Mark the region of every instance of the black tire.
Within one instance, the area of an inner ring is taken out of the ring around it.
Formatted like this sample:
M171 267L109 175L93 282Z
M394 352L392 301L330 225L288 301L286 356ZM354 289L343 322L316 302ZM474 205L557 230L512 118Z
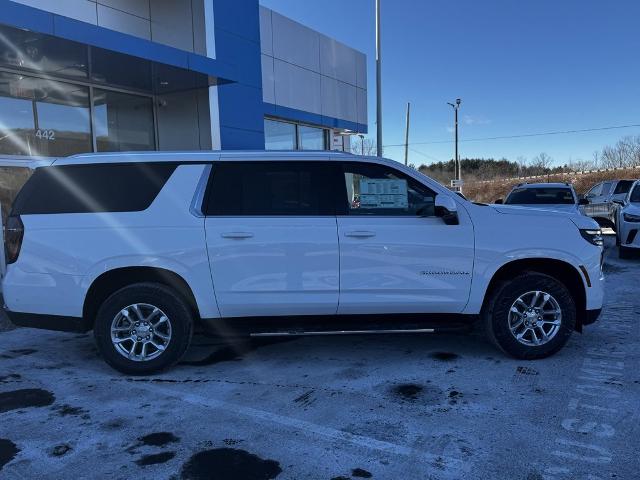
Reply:
M632 251L633 249L620 245L619 246L619 258L622 259L630 259L634 256Z
M120 289L107 298L99 308L94 327L94 335L98 349L106 363L118 371L128 375L147 375L156 373L175 365L183 356L190 344L193 331L193 313L186 301L174 290L164 285L155 283L138 283ZM117 351L111 339L111 324L118 313L127 307L136 303L153 305L161 310L169 319L171 326L171 338L166 345L166 349L155 358L145 361L133 361Z
M576 322L576 309L575 302L571 294L564 284L550 276L535 272L525 272L517 277L503 282L494 290L487 302L482 314L487 335L496 346L506 353L516 358L528 360L544 358L552 355L560 350L566 344L575 328ZM562 313L561 323L558 331L548 342L541 345L526 345L517 340L509 328L509 312L515 301L521 296L531 291L541 291L550 294L557 302Z

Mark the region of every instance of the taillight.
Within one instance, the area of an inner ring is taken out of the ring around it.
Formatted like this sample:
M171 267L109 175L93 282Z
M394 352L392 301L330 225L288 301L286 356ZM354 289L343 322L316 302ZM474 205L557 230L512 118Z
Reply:
M18 259L24 235L24 226L19 216L10 216L7 220L5 231L5 241L6 263L9 264L13 263Z

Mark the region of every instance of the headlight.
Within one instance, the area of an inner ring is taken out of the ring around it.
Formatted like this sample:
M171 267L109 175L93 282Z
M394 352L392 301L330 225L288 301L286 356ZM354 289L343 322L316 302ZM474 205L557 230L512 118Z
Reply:
M581 232L582 237L590 243L594 245L602 247L604 244L604 240L602 235L602 231L599 229L580 229L580 234Z
M623 213L623 217L624 221L628 222L632 222L637 223L635 222L640 222L640 215L636 215L627 213Z

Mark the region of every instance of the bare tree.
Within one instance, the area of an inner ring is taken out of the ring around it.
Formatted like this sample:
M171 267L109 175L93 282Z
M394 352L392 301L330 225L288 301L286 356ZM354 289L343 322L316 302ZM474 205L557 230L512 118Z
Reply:
M543 152L533 158L530 164L530 168L535 172L534 175L542 175L548 173L553 162L553 159L546 153Z
M527 158L523 156L519 156L516 158L516 162L518 165L518 175L519 177L524 176L524 172L526 171L527 163Z
M628 167L640 165L640 136L629 136L625 137L620 140L613 146L605 146L600 154L601 163L604 168L611 168Z
M358 137L353 136L351 139L351 153L358 155L375 156L376 154L376 147L375 142L372 138L367 138L361 139Z

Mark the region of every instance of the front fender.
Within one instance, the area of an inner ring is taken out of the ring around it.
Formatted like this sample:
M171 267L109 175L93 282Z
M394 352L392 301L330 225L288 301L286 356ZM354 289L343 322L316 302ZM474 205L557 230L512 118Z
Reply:
M478 253L475 263L469 302L466 307L464 313L469 314L479 314L482 308L489 286L497 272L511 263L523 260L553 260L562 262L571 266L579 276L582 282L583 288L587 287L584 276L580 268L585 262L578 256L562 250L556 249L552 250L546 249L538 249L530 248L528 249L515 249L499 255L493 255L489 256Z

